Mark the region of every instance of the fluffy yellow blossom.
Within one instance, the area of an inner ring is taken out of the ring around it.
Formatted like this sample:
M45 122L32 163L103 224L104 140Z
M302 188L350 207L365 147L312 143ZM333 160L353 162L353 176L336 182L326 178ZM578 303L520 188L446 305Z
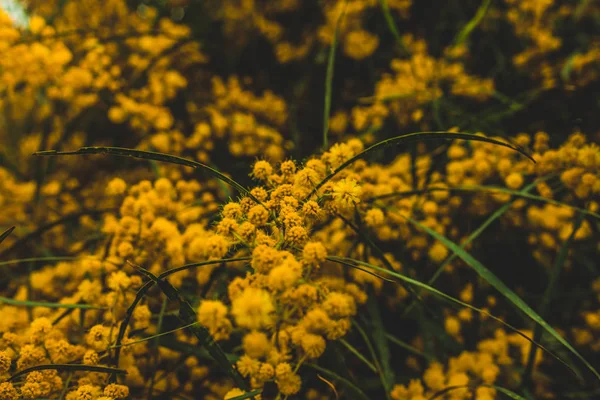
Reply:
M327 250L324 245L320 242L309 242L304 246L302 254L303 256L303 260L307 263L313 265L317 265L324 262L327 256Z
M250 329L257 329L266 328L272 325L273 321L273 314L275 310L270 294L264 290L253 288L246 288L238 297L233 300L231 308L231 312L235 319L235 321L238 326Z
M362 193L362 190L355 180L349 179L344 178L336 183L333 187L333 191L332 195L335 202L338 204L344 209L352 208L360 202L360 197Z
M227 307L220 301L216 300L205 300L201 302L197 312L197 316L198 322L207 328L215 340L227 340L232 330L232 325L227 317L228 311Z
M257 331L252 331L244 336L242 340L242 346L245 353L250 357L257 359L262 357L266 355L269 351L271 346L268 338L265 333Z
M106 192L107 194L112 196L116 196L124 194L127 188L127 184L126 183L123 179L119 178L113 178L108 184L106 188Z

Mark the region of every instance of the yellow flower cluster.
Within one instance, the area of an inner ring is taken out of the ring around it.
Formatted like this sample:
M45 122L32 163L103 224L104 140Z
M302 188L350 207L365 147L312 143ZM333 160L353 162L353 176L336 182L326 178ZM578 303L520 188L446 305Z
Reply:
M326 153L323 157L309 160L302 168L292 161L284 161L276 169L268 161L256 161L251 174L264 185L253 188L250 192L255 199L244 197L238 202L227 203L222 210L222 218L214 228L227 242L221 256L230 248L240 248L236 255L251 254L250 266L252 273L234 278L228 286L227 301L203 300L198 309L198 320L207 327L215 339L228 339L233 329L243 331L242 346L244 353L236 365L241 374L250 379L252 387L261 388L265 383L274 381L282 395L293 395L301 389L301 379L297 372L305 361L318 358L325 352L327 340L335 340L344 336L351 326L350 319L356 313L357 305L366 301L366 295L360 287L328 272L327 259L328 250L322 242L310 240L310 234L315 225L327 218L326 207L331 210L352 208L359 200L360 190L355 180L337 179L328 187L319 191L325 199L323 207L315 200L303 200L324 176L330 155Z
M281 161L290 145L284 138L283 133L287 120L287 106L284 100L268 90L257 96L243 86L238 77L230 77L226 82L217 76L212 78L212 99L208 102L188 102L187 107L190 117L189 123L193 125L193 132L185 136L180 130L162 131L151 136L148 143L151 148L164 153L189 155L202 162L211 161L209 156L220 145L226 144L230 155L236 157L253 157L262 156L273 161Z
M352 125L358 131L380 127L388 117L394 118L395 122L401 127L420 122L423 117L423 108L444 94L443 86L448 85L453 95L466 97L481 101L486 99L494 93L494 82L490 79L479 78L468 73L463 63L445 58L436 59L428 53L427 44L424 40L415 38L408 34L403 37L403 41L412 54L409 59L395 59L391 61L390 66L393 72L384 74L375 86L375 93L369 106L357 106L352 109Z
M542 89L553 89L565 83L567 88L572 89L574 85L582 88L597 78L597 67L600 60L597 40L592 40L585 51L581 49L574 53L566 56L557 54L562 50L564 39L569 40L568 36L561 35L560 26L570 19L580 24L585 22L581 19L598 12L598 5L592 3L585 9L572 4L556 2L552 0L504 0L509 10L495 13L497 18L506 19L512 26L517 37L524 41L525 45L523 50L513 56L513 64L519 69L528 71L532 77L540 81Z
M57 364L74 363L90 365L102 365L108 362L111 348L115 343L120 324L142 283L140 276L132 274L132 268L126 261L148 266L150 270L158 274L170 266L179 266L190 260L198 261L213 256L222 257L217 248L207 248L204 241L196 238L207 233L204 229L209 215L218 211L209 187L203 189L197 181L180 181L175 184L163 178L153 183L143 181L128 188L123 179L115 178L107 184L106 191L122 203L118 213L106 213L102 229L106 244L95 254L81 253L76 261L64 261L32 272L26 283L14 281L15 299L24 300L32 296L67 304L82 304L92 306L85 314L76 312L66 314L42 306L32 309L36 318L30 324L26 308L7 305L0 306L3 317L1 324L0 357L3 374L42 364L53 363ZM65 397L71 399L98 398L114 399L127 398L129 391L127 386L115 385L102 386L107 374L77 372L78 386ZM126 384L139 388L144 384L144 366L152 359L146 342L130 347L124 347L119 365L127 371ZM34 398L60 393L65 385L55 371L49 371L44 375L31 380L37 372L28 374L25 386L13 388L20 398ZM132 313L131 330L154 332L157 324L151 321L152 313L147 305L140 305ZM179 286L185 278L186 273L176 275L171 281ZM165 382L156 385L156 390L166 390ZM164 354L163 358L168 361L177 355ZM4 389L8 394L12 389L5 385ZM202 199L202 204L196 204L196 199ZM208 243L219 243L209 238ZM187 227L185 231L180 230L181 225ZM124 344L132 340L125 338Z
M301 13L311 6L295 0L257 1L245 2L227 0L209 2L208 8L214 18L223 21L223 33L239 47L244 46L252 35L261 35L273 46L273 51L278 61L283 64L306 59L316 42L327 46L331 44L337 27L339 33L338 39L345 55L353 60L362 60L372 55L379 46L379 37L365 28L369 15L380 7L378 0L338 0L317 5L324 21L320 24L303 29L298 40L298 34L285 23L286 17L291 13ZM392 15L407 18L413 0L395 0L386 2Z
M452 388L438 397L442 399L457 400L475 399L480 400L492 400L497 398L497 390L490 386L500 384L499 380L512 379L509 371L517 365L526 365L531 343L518 334L507 334L499 328L493 338L483 340L478 343L476 351L464 351L459 356L450 358L446 365L433 361L424 372L422 378L412 380L406 385L396 385L391 393L392 400L425 400L447 388ZM539 356L535 361L538 365L543 360ZM510 350L517 349L516 355Z
M408 0L342 0L315 2L284 0L165 1L133 7L127 0L49 1L27 0L27 24L19 28L3 10L0 14L0 231L17 226L0 247L0 400L56 398L71 400L112 400L134 398L231 399L258 388L257 398L316 399L352 396L353 386L397 400L425 400L450 387L440 399L499 399L502 388L520 391L521 371L528 367L531 344L526 338L499 329L499 318L513 321L504 299L459 259L448 262L451 250L417 225L424 226L458 244L496 272L497 265L512 260L504 249L518 241L533 277L510 276L508 285L536 309L538 273L551 272L569 244L561 274L567 289L589 268L592 290L553 294L549 301L561 311L545 318L588 359L600 352L600 286L593 261L597 258L600 185L600 149L595 138L576 131L563 141L554 131L492 138L524 147L536 163L509 148L476 141L451 140L416 144L412 153L369 152L380 161L352 160L376 139L386 138L385 124L392 120L397 128L429 128L435 116L430 111L452 96L470 106L487 107L495 99L503 102L504 73L482 75L477 50L487 44L488 34L506 24L523 43L507 57L519 74L528 74L542 90L559 87L558 78L574 91L597 84L600 45L588 32L582 32L575 53L565 54L572 40L560 29L600 11L596 4L564 5L548 0L486 2L450 45L431 41L427 29L414 29L413 20L395 32L390 26L424 12L422 4ZM224 191L224 182L186 173L180 166L122 158L30 157L37 150L69 150L84 146L115 146L162 152L214 165L228 177L247 162L251 188L235 184L239 198ZM366 132L362 139L342 138L321 153L310 152L320 139L307 133L313 121L297 121L296 115L321 115L321 83L314 73L323 63L336 34L342 60L336 60L332 98L331 133ZM425 291L413 292L389 278L400 274L424 283L444 261L443 278L430 285L485 312L436 305ZM537 351L528 388L538 398L561 398L566 390L548 379L557 363ZM391 347L402 339L431 359L444 353L443 360L423 366L412 356L404 364L422 378L412 380L395 371L399 359ZM266 65L256 77L245 63L255 49L259 59L271 51L280 65ZM349 379L369 372L381 375L382 389ZM559 299L573 298L579 311L564 319ZM212 358L219 347L233 370L223 371ZM333 358L339 356L349 371L327 371ZM484 233L475 229L497 211L503 212ZM270 87L268 76L272 72L290 87ZM212 29L209 37L196 28L196 16ZM374 90L373 97L356 100L354 93ZM168 272L157 286L145 279ZM289 132L305 135L299 143L291 143ZM402 316L400 329L388 319ZM303 159L290 160L292 148ZM514 271L510 265L498 277Z

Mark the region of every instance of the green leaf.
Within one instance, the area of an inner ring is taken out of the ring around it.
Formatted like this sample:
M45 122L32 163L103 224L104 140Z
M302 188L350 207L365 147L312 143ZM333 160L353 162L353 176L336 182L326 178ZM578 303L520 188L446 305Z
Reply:
M497 210L489 217L474 231L460 244L461 248L464 248L482 234L482 232L490 226L493 222L499 218L510 209L515 200L516 199L512 199ZM428 285L432 286L443 271L445 267L457 257L457 253L453 253L450 257L446 258L438 268L428 282ZM531 190L539 183L547 180L552 176L549 176L538 179L521 190L519 193L525 193ZM417 303L413 300L411 304L409 304L403 314L403 316L408 314Z
M375 296L369 296L367 305L367 309L371 317L373 340L378 353L378 358L381 369L381 377L386 393L390 393L392 391L394 382L394 374L390 364L390 353L386 333L376 300Z
M476 12L474 16L463 28L456 37L454 41L454 46L458 46L464 43L468 38L472 32L481 22L485 16L488 10L492 0L484 0L479 7Z
M328 140L329 122L331 106L332 88L333 76L334 72L335 56L340 26L341 22L344 17L346 12L347 0L345 0L342 11L337 19L333 39L329 51L327 68L326 72L325 87L323 132L323 148L325 151L328 147Z
M210 260L196 263L192 263L184 265L183 266L170 269L162 273L158 277L158 279L162 279L175 273L186 270L192 268L204 266L231 262L242 261L248 261L253 258L249 256L245 256L247 257L227 258L215 260Z
M128 374L125 370L121 369L101 366L94 365L76 364L48 364L46 365L39 365L24 369L16 373L9 378L8 381L12 381L21 376L25 375L34 371L48 370L69 371L84 371L105 373L116 374Z
M408 51L405 47L402 38L391 14L387 0L379 0L379 3L386 22L387 27L394 37L398 46L401 51L402 55L407 55Z
M135 158L159 161L200 169L208 171L211 175L235 188L241 193L249 197L258 204L262 204L257 198L250 193L247 189L237 182L215 169L202 163L177 156L162 153L115 147L83 147L75 151L58 151L54 150L40 151L32 153L37 156L50 156L73 155L102 154L106 154L121 157L131 157Z
M121 345L125 332L135 309L139 303L149 290L154 286L155 282L151 280L143 285L138 291L134 300L127 310L123 320L120 325L115 346L115 353L113 361L117 366L119 362ZM216 260L210 260L202 262L187 264L186 265L170 269L164 272L158 276L158 279L162 279L175 273L197 267L237 261L251 260L251 257L240 257L238 258L228 258Z
M434 400L441 397L450 392L454 390L461 389L469 388L469 385L456 385L454 386L450 386L443 389L439 390L427 399L430 400Z
M461 133L426 131L406 134L384 140L377 143L369 147L343 163L326 177L306 196L305 201L314 195L322 186L347 167L358 160L363 158L368 154L377 149L382 147L423 140L443 139L450 140L459 139L486 142L510 148L520 153L535 162L533 158L520 147L493 139L473 134Z
M527 400L527 399L508 389L499 386L482 384L481 386L488 387L492 388L502 393L515 400Z
M386 333L386 337L389 341L406 350L416 355L423 357L429 361L434 361L437 359L430 354L425 353L419 350L413 346L403 341L388 333Z
M0 266L11 265L27 262L54 261L73 261L78 259L78 257L63 257L57 256L59 257L36 257L20 259L15 259L7 261L0 262Z
M348 342L344 339L343 338L339 340L341 344L345 347L364 363L372 372L377 373L378 373L378 371L376 367L363 355L354 347Z
M4 231L0 236L0 244L12 233L15 228L15 226L14 226Z
M305 363L306 366L316 370L322 373L327 376L331 379L334 379L338 381L348 388L351 391L356 395L350 398L356 399L369 400L369 397L359 388L350 381L340 376L334 372L324 368L312 363Z
M545 318L550 304L555 294L560 273L567 258L568 250L572 243L576 233L583 221L584 216L581 212L573 225L573 229L567 240L563 243L556 257L551 273L549 282L547 285L539 307L539 314L541 318ZM521 380L521 388L526 387L530 381L533 370L537 348L532 346L529 351L526 367ZM540 342L543 333L541 325L537 324L534 329L533 339Z
M154 281L148 281L139 289L133 302L128 308L122 321L120 325L119 330L115 344L115 353L113 359L113 363L117 366L119 365L119 361L122 341L125 335L126 330L132 317L134 311L136 307L145 295L154 285ZM115 379L114 373L111 377L111 381Z
M47 302L43 302L23 300L17 300L0 296L0 303L7 304L13 306L38 307L56 308L77 309L105 309L105 307L94 306L87 304L68 304Z
M154 275L150 272L138 266L134 266L141 272L152 280L170 300L178 302L179 306L179 312L178 316L185 324L190 324L189 329L200 341L200 345L205 347L209 353L219 366L234 382L236 386L245 391L250 390L248 385L232 363L228 359L225 353L212 337L210 333L204 326L193 324L197 320L196 313L191 305L180 295L179 291L166 280L161 279Z
M171 336L168 336L161 339L161 346L172 350L196 356L200 359L212 361L213 359L206 349L185 342L181 342L177 340ZM227 357L230 362L233 363L237 362L239 360L239 356L235 355L236 354L226 353Z
M424 289L431 293L451 302L473 310L490 318L498 322L504 326L518 334L530 342L539 347L570 369L572 372L574 369L561 359L542 345L537 343L513 326L486 311L471 305L453 297L417 280L408 277L392 270L388 270L363 261L345 257L328 256L327 260L352 267L356 264L362 265L384 273L388 274L414 286Z
M568 349L587 366L600 381L600 375L592 365L582 356L543 319L516 294L509 288L489 270L467 252L456 244L444 236L425 226L409 217L404 217L409 221L423 230L442 243L456 254L468 265L472 268L485 280L535 322L540 325L552 336ZM566 365L580 378L576 371L563 361L558 359Z

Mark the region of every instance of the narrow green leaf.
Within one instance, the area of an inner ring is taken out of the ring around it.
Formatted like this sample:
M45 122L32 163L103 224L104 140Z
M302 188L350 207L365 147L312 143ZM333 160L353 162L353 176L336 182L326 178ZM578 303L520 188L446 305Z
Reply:
M482 384L481 386L492 388L502 393L515 400L527 400L527 399L508 389L499 386Z
M158 279L162 279L175 273L189 269L202 266L218 264L231 262L242 261L248 261L252 259L252 257L248 256L247 257L227 258L215 260L210 260L196 263L192 263L184 265L183 266L170 269L158 275Z
M355 264L359 264L373 269L380 272L388 274L414 286L424 289L433 294L441 298L462 306L471 309L492 319L518 334L530 342L539 347L574 372L574 369L561 359L549 350L540 344L535 342L516 328L508 323L484 310L471 305L451 296L417 280L408 277L392 270L388 270L363 261L345 257L329 256L328 255L327 260L352 267Z
M493 139L473 134L446 132L426 131L424 132L419 132L406 134L384 140L377 143L369 147L343 163L326 177L306 196L305 201L314 195L322 186L347 167L358 160L363 158L368 154L377 149L382 147L423 140L443 139L450 140L460 139L485 142L510 148L520 153L535 162L535 160L520 147Z
M135 309L139 303L149 290L154 286L155 282L151 280L143 285L138 291L134 300L127 310L123 320L120 325L115 345L115 352L113 361L117 366L119 362L121 344L125 334L125 332ZM215 260L211 260L202 262L187 264L183 266L170 269L164 272L158 276L158 279L162 279L175 273L192 268L223 263L238 261L250 260L252 257L241 257L237 258L230 258Z
M467 252L456 244L444 236L425 226L409 217L404 217L409 221L423 230L442 243L456 254L468 265L472 268L485 280L535 322L540 325L552 336L562 344L584 363L589 370L600 380L600 375L592 365L582 356L543 319L516 294L509 288L489 270ZM580 379L581 377L570 366L569 367Z
M17 300L0 296L0 304L2 303L7 304L13 306L36 307L58 308L73 309L105 309L105 307L94 306L87 304L68 304L47 302L43 302L23 300Z
M180 295L179 291L166 280L160 279L148 271L138 266L137 269L152 280L170 300L177 301L179 305L179 312L178 317L185 323L190 325L189 329L200 341L200 345L204 346L223 371L227 373L234 382L236 386L245 391L249 391L249 386L234 366L229 361L225 353L212 337L209 332L204 326L192 324L196 321L196 313L191 305Z
M200 359L205 360L212 361L213 359L206 349L198 346L187 343L181 342L170 336L161 339L161 346L172 350L187 354L194 355ZM233 354L227 353L226 355L228 359L231 363L235 363L239 360L239 356Z
M554 296L561 271L567 258L569 248L573 241L576 233L584 219L584 215L580 213L573 225L573 230L567 239L562 245L556 257L551 273L549 282L544 292L539 308L539 314L541 318L545 318L550 304ZM530 382L533 371L537 348L530 346L526 367L521 379L520 387L524 389ZM543 333L541 325L535 325L533 339L540 342Z
M389 341L410 352L416 355L423 357L429 361L435 361L435 357L429 354L427 354L408 344L392 335L388 333L386 333L386 337Z
M15 228L15 226L14 226L4 231L0 236L0 244L12 233Z
M34 371L48 370L71 371L84 371L105 373L116 374L128 374L125 370L121 369L101 366L94 365L76 364L46 364L44 365L39 365L24 369L16 373L9 378L8 381L12 381L21 376L25 375Z
M369 369L375 373L379 373L377 369L367 358L348 342L344 339L343 338L339 340L341 344L345 347L364 363Z
M454 46L458 46L464 43L468 38L472 32L481 22L487 13L492 0L483 0L483 1L477 10L474 16L463 28L456 37L454 41Z
M134 341L125 343L125 344L114 345L109 348L113 349L111 348L124 347L129 346L141 343L154 339L162 337L173 333L187 328L193 325L199 324L199 322L194 322L194 323L186 325L183 326L172 330L153 335Z
M334 70L335 60L335 53L338 39L340 24L345 15L347 3L347 0L345 0L342 11L337 19L333 39L329 51L327 68L326 72L325 87L323 126L323 148L325 151L328 147L328 142L329 122L331 106L332 88Z
M33 258L15 259L11 260L2 262L0 262L0 266L11 265L17 264L25 262L35 262L58 261L70 261L77 260L79 257L31 257Z
M385 331L375 296L369 296L367 305L367 309L371 317L373 341L376 349L378 353L378 357L381 369L382 382L387 393L392 392L394 381L394 374L390 364L390 353L387 338L387 332Z
M499 218L510 209L515 200L516 199L512 199L497 210L489 217L474 231L460 244L461 248L464 248L471 243L485 231L493 222ZM432 286L443 271L445 267L457 257L458 257L456 253L453 254L445 259L427 283ZM521 190L519 193L526 193L533 189L538 183L545 181L551 177L549 176L538 179ZM403 314L403 316L408 314L417 303L413 300L411 304L409 304Z
M408 53L407 49L405 48L404 43L397 27L391 14L387 0L379 0L379 3L386 22L387 27L394 37L398 46L401 51L402 55L407 55Z
M159 161L200 169L208 171L211 175L235 188L241 193L249 197L258 204L263 204L255 197L243 186L234 180L228 177L219 171L209 166L196 161L191 160L181 157L162 153L115 147L83 147L75 151L58 151L54 150L40 151L32 153L37 156L50 156L73 155L102 154L106 154L121 157L131 157L135 158Z
M312 363L305 363L305 365L322 373L327 376L331 379L334 379L340 382L356 395L351 398L355 399L370 400L368 396L359 388L350 381L340 376L334 372L324 368Z
M457 385L453 386L450 386L440 390L436 392L427 399L430 400L434 400L438 398L440 398L446 394L454 390L461 389L470 388L469 385Z
M132 317L134 311L136 307L148 291L154 286L154 282L150 280L143 285L138 291L134 300L127 310L123 319L120 325L119 330L115 344L115 353L113 357L113 361L114 365L119 366L119 361L122 341L125 335L126 330ZM111 382L117 377L113 374L111 377Z

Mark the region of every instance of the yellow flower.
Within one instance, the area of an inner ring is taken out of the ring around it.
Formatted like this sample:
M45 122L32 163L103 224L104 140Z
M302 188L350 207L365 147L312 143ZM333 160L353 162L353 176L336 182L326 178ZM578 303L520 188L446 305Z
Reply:
M505 180L507 187L513 190L517 190L518 189L522 186L524 181L523 176L519 173L513 172L508 175Z
M198 322L207 328L215 340L227 340L232 330L232 325L227 316L228 311L226 306L221 301L215 300L205 300L201 302L197 312L197 316Z
M308 358L317 358L321 356L325 350L326 344L325 340L322 336L308 333L302 336L301 343L302 348Z
M344 178L336 183L333 187L333 191L332 195L335 202L344 209L351 208L356 205L360 202L360 195L362 194L362 190L355 180L349 179Z
M448 254L448 250L443 244L439 242L435 242L430 248L428 252L428 255L431 260L436 263L440 263L446 258Z
M282 394L286 396L290 396L295 394L300 391L301 385L301 378L297 374L291 373L293 374L286 375L285 378L279 379L278 378L276 382L279 390Z
M104 388L103 394L106 396L116 399L123 399L128 397L129 395L129 389L127 386L118 384L110 384Z
M274 268L269 272L268 279L268 284L270 289L275 290L282 291L292 286L301 278L302 268L300 264L294 258L288 258L280 265Z
M268 246L264 244L260 244L254 248L252 254L252 258L251 265L255 272L265 274L269 273L275 266L279 264L281 260L281 256L278 250L272 247Z
M262 205L258 204L250 208L248 212L248 220L256 226L261 226L265 225L268 221L269 217L269 213L267 209Z
M344 52L347 56L356 60L361 60L373 54L379 43L379 37L364 30L356 30L358 31L353 31L347 34L344 41Z
M243 395L247 392L245 392L238 388L233 388L226 393L224 397L224 400L226 400L238 397Z
M273 172L273 168L269 162L264 160L258 160L254 165L252 174L256 179L263 180L267 180L271 175Z
M250 357L257 359L262 357L266 355L269 351L271 347L269 340L265 333L257 331L252 331L245 335L242 340L242 346L246 354Z
M16 389L11 382L3 382L1 383L0 384L0 398L4 400L16 400L20 398L19 394Z
M445 377L443 367L440 363L434 361L425 372L423 376L423 380L429 389L435 391L439 391L445 387Z
M305 245L302 253L304 261L308 264L313 265L317 265L322 263L326 260L327 254L327 250L324 245L320 242L310 242Z
M273 324L273 314L275 310L272 299L269 293L262 289L250 288L246 288L238 297L233 300L231 308L231 312L235 319L237 325L244 328L255 329L267 328Z
M107 286L111 289L115 291L122 291L128 288L131 284L131 280L127 274L121 271L117 271L112 273L107 279Z
M5 351L0 351L0 375L1 375L9 371L12 362L11 358L7 352Z
M327 312L330 317L335 318L343 318L351 316L356 313L356 304L353 297L349 295L343 293L337 292L330 292L326 299L322 305L323 309Z
M456 337L461 334L460 333L461 327L460 321L457 317L450 316L446 318L445 323L445 329L448 334L452 336Z

